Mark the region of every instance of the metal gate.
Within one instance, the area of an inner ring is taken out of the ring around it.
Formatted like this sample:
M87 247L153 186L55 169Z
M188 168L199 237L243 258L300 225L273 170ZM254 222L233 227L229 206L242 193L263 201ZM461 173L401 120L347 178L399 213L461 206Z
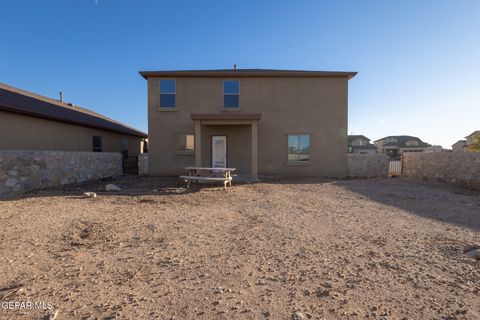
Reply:
M126 175L138 175L138 157L136 156L129 156L123 159L123 174Z
M391 158L389 161L389 176L392 177L396 177L401 176L402 172L402 160L397 158Z

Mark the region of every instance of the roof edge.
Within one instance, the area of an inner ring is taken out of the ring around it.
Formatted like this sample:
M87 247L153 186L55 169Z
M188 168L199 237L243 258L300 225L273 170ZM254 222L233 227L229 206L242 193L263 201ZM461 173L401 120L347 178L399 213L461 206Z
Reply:
M126 135L135 136L143 138L148 138L148 134L136 129L128 128L133 131L129 133L100 126L88 124L83 123L79 121L67 120L60 117L56 117L27 111L23 110L19 110L18 108L12 108L4 105L0 105L0 111L4 111L14 113L21 114L33 117L38 118L60 122L79 126L92 128Z
M144 79L148 79L150 77L345 77L349 80L356 76L358 72L328 71L317 71L295 70L259 70L239 69L235 70L175 70L153 71L139 71L139 73Z
M135 128L86 108L75 105L74 104L61 101L26 90L22 89L0 82L0 89L15 94L49 104L55 107L63 108L68 110L104 121L122 128L122 130L118 129L105 127L100 125L88 124L81 121L77 121L30 111L24 110L7 103L0 104L0 110L6 111L14 113L23 114L35 117L87 127L104 130L111 132L140 137L147 138L148 134Z

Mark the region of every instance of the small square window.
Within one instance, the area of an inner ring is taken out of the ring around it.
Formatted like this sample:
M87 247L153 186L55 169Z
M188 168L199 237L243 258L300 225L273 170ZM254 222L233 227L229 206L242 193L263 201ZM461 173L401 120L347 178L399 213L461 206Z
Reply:
M160 108L175 108L176 106L176 81L174 80L160 80Z
M232 109L239 108L239 103L240 85L238 80L231 80L227 81L224 81L224 108Z
M178 134L177 137L177 152L182 153L194 153L194 135L192 134Z
M310 161L310 135L288 135L288 161L292 162L301 161Z

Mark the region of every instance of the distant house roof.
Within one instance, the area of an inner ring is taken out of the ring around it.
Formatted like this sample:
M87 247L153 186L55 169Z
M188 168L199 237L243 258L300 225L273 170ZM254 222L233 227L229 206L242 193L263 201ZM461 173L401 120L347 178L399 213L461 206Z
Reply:
M348 146L354 149L377 149L377 147L373 144L369 143L370 141L370 139L363 135L348 135ZM368 141L367 145L355 146L352 145L353 141L357 140L358 139L362 139Z
M214 69L210 70L175 70L153 71L139 71L140 75L146 79L149 77L345 77L349 79L353 78L358 73L356 72L326 71L300 70L289 70L267 69Z
M362 139L370 141L370 139L363 135L348 135L348 140L349 144L350 142L358 139Z
M412 148L424 148L430 146L430 144L424 142L420 139L417 137L405 135L400 135L402 136L390 136L379 139L374 142L376 142L391 138L395 138L398 142L392 142L384 143L383 145L384 147L389 146L405 147ZM412 141L412 140L417 141L419 145L413 146L407 146L405 142Z
M452 145L453 146L459 144L464 145L462 146L466 146L467 141L465 140L459 140Z
M475 131L469 135L464 138L468 138L474 135L479 134L480 134L480 130L476 130L478 131Z
M94 112L88 109L73 105L69 103L62 102L30 92L16 88L0 83L0 110L12 112L71 124L111 131L124 134L146 138L147 134L124 124Z

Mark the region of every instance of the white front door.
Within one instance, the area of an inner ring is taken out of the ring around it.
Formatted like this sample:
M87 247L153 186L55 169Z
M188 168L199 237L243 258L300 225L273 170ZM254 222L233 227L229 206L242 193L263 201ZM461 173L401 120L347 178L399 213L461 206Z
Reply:
M227 167L227 137L225 136L212 136L212 167L223 168Z

